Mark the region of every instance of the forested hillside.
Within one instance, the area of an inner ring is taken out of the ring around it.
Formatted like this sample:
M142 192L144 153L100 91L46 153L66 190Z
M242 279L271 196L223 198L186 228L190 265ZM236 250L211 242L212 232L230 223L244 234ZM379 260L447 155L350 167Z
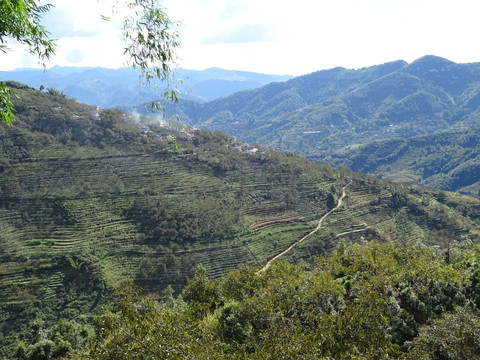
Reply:
M397 138L376 141L362 146L352 146L339 151L327 158L328 162L334 165L344 165L355 171L365 172L394 181L473 194L480 194L480 128L477 122L456 124L449 129L432 134L407 139Z
M426 149L421 143L431 145L440 156L448 157L451 149L457 147L455 141L459 132L473 126L478 127L480 99L480 64L459 64L433 56L426 56L409 64L399 61L357 70L338 68L321 71L296 78L280 84L271 84L255 90L238 93L206 104L184 103L175 109L185 121L207 129L224 131L244 141L283 151L293 151L305 156L310 160L338 165L352 166L352 170L372 172L378 175L391 173L389 178L425 186L441 187L446 190L459 190L476 194L479 188L475 162L476 143L465 143L450 160L430 158L430 162L448 165L413 164L407 159L401 159L401 152L411 159ZM380 164L398 169L393 171L381 167L376 159L370 157L371 151L381 153ZM429 137L417 138L446 130L453 131ZM453 141L432 143L442 137ZM427 168L425 174L420 174L423 165ZM461 172L462 181L455 180ZM408 140L415 137L408 145L404 147ZM469 171L457 170L450 172L460 167ZM417 150L406 150L415 146ZM462 164L467 160L469 165Z
M336 171L326 165L313 163L293 154L284 155L258 146L248 146L225 134L198 130L177 124L169 125L111 110L99 109L69 100L62 92L43 93L18 83L9 83L21 97L15 100L16 120L13 126L0 126L0 292L2 299L0 306L1 356L9 358L21 341L26 346L46 338L47 330L60 318L89 323L89 316L112 296L112 290L127 282L133 282L143 287L146 293L156 294L170 285L179 293L200 263L205 267L205 277L219 278L242 265L259 265L264 264L317 227L319 219L334 207L346 186L342 205L325 218L320 229L282 257L285 261L313 266L316 256L330 254L341 240L347 244L368 242L375 239L381 242L397 241L404 245L432 246L441 258L453 256L451 251L458 243L468 247L479 239L480 201L476 198L450 193L413 188L346 171Z

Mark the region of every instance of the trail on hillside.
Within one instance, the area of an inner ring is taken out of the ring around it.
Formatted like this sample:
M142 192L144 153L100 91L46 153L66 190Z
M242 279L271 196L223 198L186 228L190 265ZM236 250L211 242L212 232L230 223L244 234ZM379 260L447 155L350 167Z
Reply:
M299 240L295 242L285 250L278 254L268 261L264 267L257 272L257 274L266 271L270 266L272 262L284 255L293 249L297 245L315 233L320 229L325 218L340 207L343 203L343 200L346 195L346 187L351 184L352 180L349 183L342 187L342 193L338 201L336 206L322 216L319 220L316 228L306 235Z

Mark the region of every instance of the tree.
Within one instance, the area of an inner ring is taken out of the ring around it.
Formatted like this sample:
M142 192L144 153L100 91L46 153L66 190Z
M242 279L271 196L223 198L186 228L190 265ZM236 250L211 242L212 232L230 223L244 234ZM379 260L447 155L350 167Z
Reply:
M335 199L334 194L330 193L327 195L326 202L327 208L330 210L334 208L335 206Z
M213 309L219 300L219 295L214 283L208 280L205 267L201 264L198 263L194 278L189 281L182 293L183 298L187 303L192 304L202 313L207 312L211 308Z
M434 319L432 322L422 328L418 337L413 340L413 347L409 354L411 359L440 359L444 360L455 359L477 359L480 353L480 318L477 311L468 307L458 309L456 312L448 312L442 317Z
M214 340L214 334L203 325L203 323L191 317L189 310L181 300L171 300L170 306L162 306L150 296L140 296L140 289L133 284L126 284L117 289L115 305L112 309L96 317L94 321L97 332L97 338L86 351L72 358L105 360L168 359L219 359L223 357L208 354L221 354L221 348Z
M128 0L125 5L128 10L128 15L124 18L123 27L125 47L124 54L128 56L130 64L135 68L139 68L141 77L148 83L154 79L165 81L170 80L175 57L174 50L179 47L178 32L174 29L175 25L160 7L159 0ZM4 53L8 52L7 41L12 39L29 47L29 52L37 56L43 63L55 53L55 42L41 23L41 15L51 10L52 4L38 5L35 0L6 0L0 2L0 51ZM13 90L0 83L0 121L10 124L14 119L12 97L18 96ZM164 97L176 101L177 97L176 92L173 90L169 92L165 92ZM159 109L159 103L152 103L151 108ZM106 21L109 17L102 16ZM117 7L122 2L117 2ZM120 13L114 11L114 15Z
M53 40L49 39L49 34L44 27L40 24L41 14L49 11L52 5L38 5L35 0L8 0L0 2L0 51L6 53L8 49L6 45L8 37L20 43L28 45L30 52L38 56L42 61L49 58L55 51L55 45ZM15 92L7 87L2 83L0 83L0 119L8 124L14 120L13 109L13 105L11 101L12 96L16 96Z

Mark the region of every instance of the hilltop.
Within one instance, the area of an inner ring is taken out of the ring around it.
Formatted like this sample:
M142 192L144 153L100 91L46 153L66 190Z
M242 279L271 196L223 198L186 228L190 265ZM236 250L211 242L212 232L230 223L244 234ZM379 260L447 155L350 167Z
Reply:
M203 263L208 277L218 278L244 264L260 266L315 229L320 218L334 207L348 183L342 205L324 220L321 228L282 258L291 262L312 263L317 255L332 253L340 239L348 244L373 240L432 246L440 253L448 254L454 243L471 244L479 239L480 200L458 194L409 187L311 162L292 153L284 154L258 146L247 145L223 133L206 131L130 115L117 110L101 109L72 101L59 92L47 94L18 83L9 83L21 96L15 100L16 120L13 125L0 127L0 272L2 355L7 354L32 324L51 324L60 317L71 319L91 312L110 299L112 290L127 281L133 281L149 292L158 292L170 284L178 292L193 275L198 264Z
M480 99L480 63L459 64L434 56L425 56L411 63L398 61L356 70L340 68L320 71L277 84L269 84L261 88L237 93L225 98L202 104L187 102L182 103L171 112L179 113L184 121L206 129L224 131L248 143L257 143L273 149L296 152L314 161L347 166L356 171L364 171L419 185L440 187L446 190L459 190L476 194L479 186L475 168L461 174L473 174L463 178L461 183L456 184L457 173L448 173L453 169L464 166L463 161L474 159L476 155L452 158L447 167L442 166L420 175L422 165L414 166L409 159L415 158L428 143L438 153L447 155L456 144L455 140L460 130L478 126ZM382 156L381 163L385 168L379 168L375 158L370 159L370 155L378 146ZM419 150L408 150L408 158L402 159L397 144L405 151L407 141ZM469 154L476 153L476 143L465 143L461 151ZM445 164L444 160L430 158L433 163L439 162ZM441 138L454 140L448 144L444 141L437 142ZM385 170L390 164L396 171ZM438 179L443 176L452 180Z

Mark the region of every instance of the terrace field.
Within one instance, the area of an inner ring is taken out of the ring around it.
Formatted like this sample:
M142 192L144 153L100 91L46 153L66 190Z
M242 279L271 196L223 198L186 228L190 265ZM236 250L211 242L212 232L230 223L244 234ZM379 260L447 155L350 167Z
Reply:
M60 317L71 318L90 313L109 298L111 290L126 282L135 282L150 292L160 291L168 285L179 291L193 275L197 264L203 263L210 278L220 277L244 264L260 266L313 230L321 216L334 207L343 187L349 182L342 206L325 219L321 229L284 256L287 261L310 263L316 255L331 253L340 239L348 243L376 240L383 242L398 240L406 244L423 244L436 247L439 252L447 252L454 243L479 241L480 199L457 194L409 187L346 171L337 171L326 165L312 163L296 155L286 155L256 146L242 144L225 134L183 128L179 123L167 126L143 117L140 125L132 123L130 116L115 110L100 110L62 97L43 93L19 84L14 84L21 98L16 100L17 120L13 125L0 127L0 295L0 325L6 354L18 338L11 329L20 329L20 334L34 321L51 323Z

